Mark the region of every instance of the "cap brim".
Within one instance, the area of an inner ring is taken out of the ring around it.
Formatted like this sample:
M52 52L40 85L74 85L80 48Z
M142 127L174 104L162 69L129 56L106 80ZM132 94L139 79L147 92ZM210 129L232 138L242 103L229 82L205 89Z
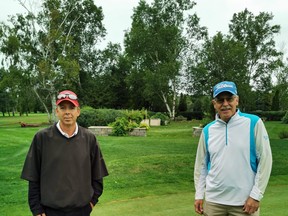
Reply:
M221 91L214 95L214 98L218 96L220 94L224 92L228 92L232 94L232 95L236 95L235 92L234 92L231 90L225 90Z
M62 102L64 101L68 101L72 103L74 106L79 107L79 104L77 100L73 100L68 98L63 98L65 99L61 99L56 101L56 105L58 105Z

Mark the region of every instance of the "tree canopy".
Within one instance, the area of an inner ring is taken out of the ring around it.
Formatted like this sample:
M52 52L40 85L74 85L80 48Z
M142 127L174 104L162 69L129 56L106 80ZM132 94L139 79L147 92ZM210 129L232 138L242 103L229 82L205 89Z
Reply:
M25 5L26 1L17 0L27 9L27 13L11 16L6 23L0 23L0 45L1 59L0 78L1 112L19 112L44 111L48 113L49 119L53 122L56 95L60 90L69 89L76 91L80 99L80 104L93 107L125 109L146 109L157 112L166 112L173 119L179 110L198 111L194 109L208 110L212 87L221 80L230 80L236 82L239 92L241 110L288 110L288 93L287 60L283 59L283 53L277 50L275 44L275 37L280 31L280 26L271 24L274 14L263 12L255 15L246 9L233 15L229 24L229 32L225 34L220 32L210 37L205 26L201 26L201 20L193 11L197 5L194 1L184 0L154 0L150 5L144 0L140 0L138 6L134 8L131 26L124 34L124 46L110 42L104 49L99 49L99 42L105 38L106 30L103 24L104 15L101 8L92 0L43 0L38 12L34 13ZM189 106L184 104L191 98Z

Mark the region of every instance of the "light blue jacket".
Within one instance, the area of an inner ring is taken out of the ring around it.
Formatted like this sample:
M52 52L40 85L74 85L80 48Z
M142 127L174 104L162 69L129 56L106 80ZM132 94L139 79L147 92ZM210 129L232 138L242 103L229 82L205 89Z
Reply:
M203 130L199 140L194 171L194 179L196 192L195 199L206 199L207 201L226 205L239 206L243 205L249 196L257 200L261 200L269 180L272 167L272 157L269 138L263 122L259 117L254 115L242 113L238 109L236 113L227 123L222 120L216 114L216 120L207 125Z

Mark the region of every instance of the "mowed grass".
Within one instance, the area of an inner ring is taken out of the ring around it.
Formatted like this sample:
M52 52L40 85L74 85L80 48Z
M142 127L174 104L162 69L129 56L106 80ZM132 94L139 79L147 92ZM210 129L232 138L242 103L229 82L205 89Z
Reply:
M172 122L169 126L153 127L148 131L147 137L98 137L101 147L110 175L104 179L104 192L92 213L92 216L131 216L146 215L159 216L176 215L182 216L195 215L193 206L194 198L193 170L198 138L192 136L192 127L200 125L196 120L187 122ZM48 116L37 114L37 117L29 114L30 118L25 116L25 121L18 117L0 117L0 215L14 216L31 215L27 201L27 182L19 178L25 158L33 136L41 128L21 128L18 122L35 123L42 123L46 121ZM288 201L288 162L287 158L288 150L288 140L278 140L278 132L288 127L278 122L265 122L271 141L273 156L273 169L271 178L261 206L261 215L288 215L287 205Z

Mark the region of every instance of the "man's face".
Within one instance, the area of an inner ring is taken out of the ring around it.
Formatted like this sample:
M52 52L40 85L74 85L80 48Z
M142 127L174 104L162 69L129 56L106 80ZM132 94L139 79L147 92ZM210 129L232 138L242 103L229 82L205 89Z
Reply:
M77 119L80 114L80 109L79 107L75 107L71 102L67 101L63 101L57 106L56 111L57 116L60 121L61 124L63 124L63 126L71 126L75 125Z
M223 121L228 122L231 117L236 113L236 107L237 109L239 99L238 96L232 94L228 92L224 92L222 93L218 94L216 98L212 100L212 102L216 111L217 111L220 117Z

